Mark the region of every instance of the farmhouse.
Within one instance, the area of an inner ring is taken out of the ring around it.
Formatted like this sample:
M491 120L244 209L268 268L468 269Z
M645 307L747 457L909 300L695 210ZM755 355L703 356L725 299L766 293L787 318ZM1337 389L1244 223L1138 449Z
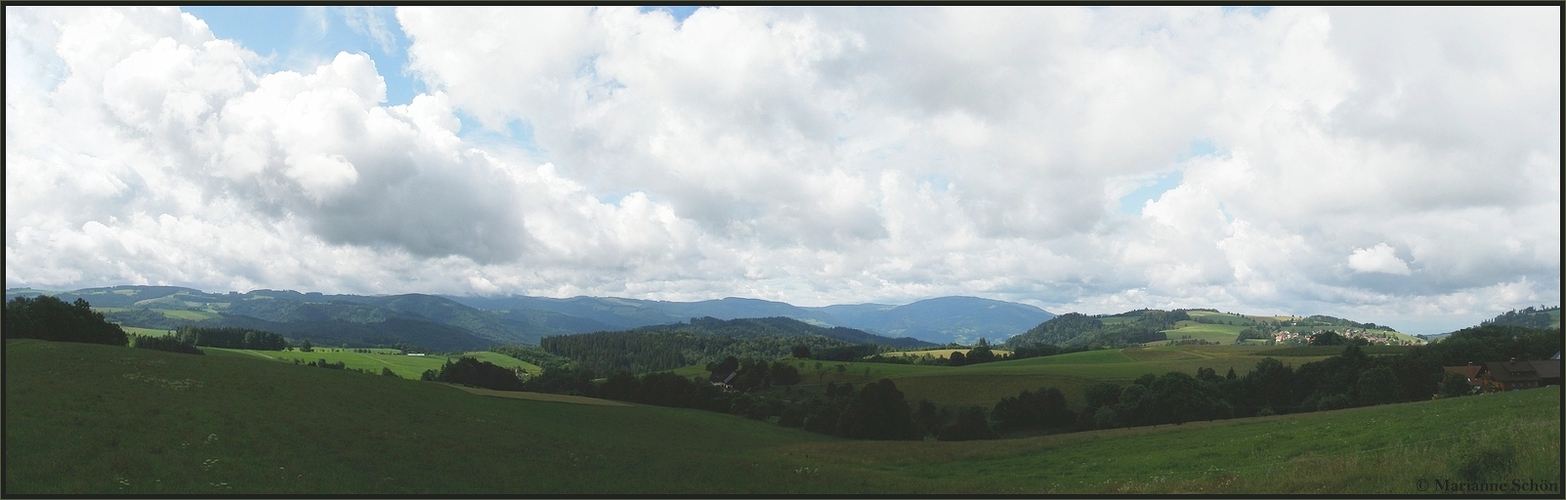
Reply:
M726 374L714 373L709 377L709 382L714 386L719 386L726 389L731 387L731 383L737 374L737 372L730 372Z
M1557 385L1561 384L1560 360L1520 361L1513 359L1509 361L1485 362L1478 373L1486 390L1490 392L1506 391L1539 387L1543 385Z
M1484 386L1484 382L1480 377L1480 372L1483 366L1470 363L1465 366L1448 366L1443 368L1446 372L1462 374L1466 377L1471 391L1480 391Z
M1562 384L1561 367L1561 361L1557 354L1557 358L1547 360L1531 361L1539 378L1539 386L1545 386L1554 385L1558 386Z

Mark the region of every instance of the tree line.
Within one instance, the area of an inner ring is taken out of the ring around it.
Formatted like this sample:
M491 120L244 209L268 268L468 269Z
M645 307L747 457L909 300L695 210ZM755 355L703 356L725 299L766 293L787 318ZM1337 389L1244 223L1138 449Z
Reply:
M17 297L6 303L3 322L3 338L29 338L56 341L92 343L125 346L130 339L120 326L106 321L103 314L93 311L86 300L78 298L72 303L67 303L53 296L42 295L35 298Z
M470 357L462 357L454 361L449 360L438 370L426 370L421 376L421 380L453 383L496 390L519 391L523 389L522 383L514 370Z
M131 347L159 350L163 351L187 354L204 355L204 352L193 345L179 340L170 336L158 337L132 334L130 338Z
M196 346L241 349L281 351L289 347L288 341L279 334L255 329L232 327L201 327L190 325L180 326L171 336L176 341Z
M544 337L539 346L547 353L572 360L581 367L597 373L614 373L620 371L644 373L715 361L728 357L772 359L790 355L796 346L805 346L816 352L828 352L831 348L848 347L844 342L816 335L784 336L774 335L741 336L719 335L705 335L681 331L660 331L646 332L624 331Z

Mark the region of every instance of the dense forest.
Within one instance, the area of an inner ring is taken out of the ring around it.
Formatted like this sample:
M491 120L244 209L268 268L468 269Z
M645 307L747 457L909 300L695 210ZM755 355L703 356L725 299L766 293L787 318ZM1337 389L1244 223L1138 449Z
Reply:
M174 341L194 346L261 350L285 350L289 343L280 334L254 329L230 327L201 327L186 325L180 327L170 336Z
M1004 343L1008 348L1015 349L1032 346L1049 345L1065 348L1082 347L1092 348L1107 347L1119 347L1168 339L1162 331L1174 327L1176 321L1191 319L1185 311L1140 310L1124 314L1134 316L1135 320L1128 322L1106 323L1099 318L1078 313L1069 313L1055 317L1022 334L1010 338Z
M17 297L6 303L3 322L3 334L5 338L31 338L57 341L94 343L125 346L130 339L120 326L106 321L103 314L93 311L87 301L80 298L69 304L53 296L44 295L35 298Z
M893 339L846 328L823 328L787 318L761 318L721 320L708 317L692 319L689 323L643 327L625 331L544 337L539 346L549 354L567 358L596 373L614 373L620 371L642 373L716 361L726 357L771 359L789 355L798 347L814 352L852 359L877 352L877 345L900 347L933 345L912 339ZM507 348L526 354L522 348Z
M454 362L449 360L438 370L426 370L420 380L446 382L497 390L518 391L523 389L523 384L514 370L470 357L462 357Z

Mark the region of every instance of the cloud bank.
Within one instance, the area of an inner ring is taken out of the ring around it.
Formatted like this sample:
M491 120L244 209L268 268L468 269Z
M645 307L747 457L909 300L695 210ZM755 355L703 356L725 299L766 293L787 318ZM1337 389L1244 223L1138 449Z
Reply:
M215 290L277 288L357 293L607 295L674 300L746 296L813 305L973 295L1031 303L1055 311L1113 312L1138 307L1210 307L1248 312L1345 315L1417 332L1451 330L1506 309L1560 301L1560 25L1550 8L1276 8L1261 12L1211 8L700 8L684 20L634 8L398 8L396 19L407 39L408 68L378 68L366 54L343 52L311 71L261 72L262 58L177 9L7 8L6 285L63 288L130 283L175 284ZM430 90L405 105L387 106L385 76L407 70ZM376 19L360 19L354 28L383 47L395 40ZM1165 178L1178 184L1150 197L1141 191Z

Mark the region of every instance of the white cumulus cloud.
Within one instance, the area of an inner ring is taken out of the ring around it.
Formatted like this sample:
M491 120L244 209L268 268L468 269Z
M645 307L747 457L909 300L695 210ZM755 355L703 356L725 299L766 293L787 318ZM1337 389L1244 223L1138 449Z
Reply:
M1365 273L1382 273L1409 276L1411 272L1406 262L1397 256L1393 248L1384 243L1378 243L1375 247L1355 249L1348 258L1348 266L1356 272Z
M353 30L408 54L408 68L380 68L364 53L336 52L313 68L266 73L244 44L214 35L200 19L172 8L10 8L6 17L6 277L8 286L76 287L127 283L171 283L214 289L289 288L355 293L593 294L676 300L747 296L812 305L977 295L1093 314L1142 307L1195 307L1351 316L1388 324L1437 317L1451 325L1513 307L1560 301L1560 25L1550 8L1132 8L1021 7L807 8L701 7L684 20L628 7L405 7L395 13L407 47L377 18L351 15ZM1133 185L1179 171L1179 183L1126 215L1119 204ZM429 89L404 106L386 106L386 78L408 72ZM1196 143L1214 151L1190 157Z

